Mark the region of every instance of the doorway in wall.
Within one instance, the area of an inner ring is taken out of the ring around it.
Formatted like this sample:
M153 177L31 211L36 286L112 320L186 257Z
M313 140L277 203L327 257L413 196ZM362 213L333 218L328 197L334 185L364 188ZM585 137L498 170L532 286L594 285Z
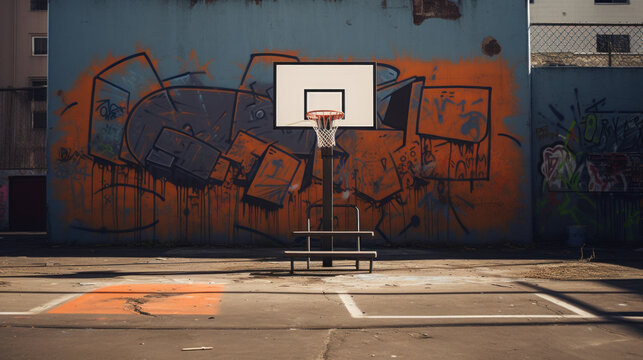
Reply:
M46 176L11 176L9 179L9 227L11 231L46 231Z

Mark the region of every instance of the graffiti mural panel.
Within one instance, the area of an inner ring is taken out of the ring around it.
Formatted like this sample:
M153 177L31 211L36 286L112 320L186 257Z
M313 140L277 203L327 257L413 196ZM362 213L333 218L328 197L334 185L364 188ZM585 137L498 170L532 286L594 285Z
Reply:
M428 135L434 135L453 140L477 143L486 137L490 112L490 104L491 88L457 87L424 87L420 117L422 121L418 123L418 133Z
M270 146L261 160L261 164L247 190L246 195L281 207L290 187L294 177L301 163L298 159L284 151L281 150L274 146Z
M306 208L322 202L322 162L313 129L274 129L274 63L321 62L376 62L376 129L339 129L334 154L333 194L337 204L356 204L361 210L361 227L376 231L375 241L364 246L412 244L418 245L530 241L530 236L519 231L531 227L531 186L529 122L530 99L527 38L513 36L528 31L526 4L503 0L445 2L445 9L429 8L405 0L373 1L171 1L167 2L70 0L50 3L50 82L48 187L52 240L62 242L136 243L291 246L304 240L291 237L291 230L304 228ZM578 116L575 125L593 145L584 154L629 154L637 151L636 120L619 117L618 123L598 105L595 118ZM621 169L620 157L582 157L577 149L560 138L557 125L549 124L541 133L550 140L535 152L561 145L576 162L575 170L592 168L592 193L621 191L624 177L630 190L638 172ZM573 184L560 169L551 170L552 193L563 194ZM347 228L354 227L353 220L338 213L337 224ZM589 194L590 174L580 178ZM614 149L611 139L627 139ZM321 219L316 215L311 226L318 229Z
M52 144L52 182L57 200L76 204L78 212L71 210L63 216L77 236L100 234L102 241L149 241L224 244L255 242L282 245L289 242L289 231L302 226L306 207L321 202L321 160L313 130L274 130L273 125L271 69L273 61L314 61L276 52L250 54L239 89L204 85L198 66L177 75L159 73L148 51L95 64L96 76L65 92L65 101L76 103L59 110L58 131L72 133L80 128L78 135L69 135ZM503 61L429 62L401 58L378 62L378 128L370 130L339 129L335 154L335 202L356 204L363 209L362 226L376 229L379 244L447 242L480 231L507 227L523 204L510 198L519 192L521 141L502 122L515 111L511 85L499 79L511 78L511 71ZM561 177L555 147L542 167L554 184ZM440 68L448 74L456 70L472 80L466 85L449 83L449 77L440 78ZM489 217L489 207L503 208L505 215ZM89 100L85 96L84 83L91 83L93 94ZM85 139L81 138L83 123L88 125ZM506 202L498 193L511 196ZM603 165L596 179L606 171Z
M540 69L534 73L534 115L535 141L538 158L539 176L536 189L536 214L538 237L552 239L565 239L565 228L573 225L585 226L587 230L587 242L609 244L641 241L643 232L643 223L641 219L641 207L643 203L643 190L641 186L643 175L642 155L643 143L643 112L637 95L631 96L630 87L639 85L635 80L640 69L557 69ZM589 80L593 86L585 86Z

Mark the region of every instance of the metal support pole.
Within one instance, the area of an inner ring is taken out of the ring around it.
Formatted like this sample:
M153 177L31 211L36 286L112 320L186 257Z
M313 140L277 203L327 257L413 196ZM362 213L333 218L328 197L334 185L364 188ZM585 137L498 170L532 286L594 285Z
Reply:
M322 185L323 189L323 212L322 229L326 231L333 231L333 147L321 147L323 163ZM322 250L327 251L333 250L333 237L322 237ZM323 258L323 267L332 267L332 258Z

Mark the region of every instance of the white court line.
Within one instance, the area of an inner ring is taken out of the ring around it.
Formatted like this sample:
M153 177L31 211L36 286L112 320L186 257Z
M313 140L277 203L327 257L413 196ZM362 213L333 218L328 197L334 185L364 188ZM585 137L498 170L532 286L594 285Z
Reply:
M29 311L25 312L0 312L0 315L32 315L34 314Z
M69 294L56 299L55 299L43 305L35 307L29 311L33 313L36 314L43 312L52 308L75 297L80 296L79 294Z
M69 294L58 298L39 306L37 306L28 311L20 312L0 312L0 315L34 315L39 314L56 306L73 298L85 294L84 293L80 294Z
M338 295L344 304L351 316L351 317L356 318L362 318L364 317L363 312L359 309L357 305L354 301L351 296L346 293L338 293Z
M383 315L374 315L362 316L359 318L372 319L502 319L545 318L552 319L550 318L565 319L580 319L585 317L578 315L526 315L518 314L516 315L393 315L389 316Z
M596 316L577 307L561 300L549 295L541 293L534 293L538 296L557 305L575 313L585 318L595 318Z
M595 318L596 316L545 294L535 293L545 299L576 313L572 315L565 315L561 314L553 315L525 315L521 314L513 315L364 315L350 295L344 292L338 292L338 294L352 318L361 319L511 319L534 318L547 318L570 319Z

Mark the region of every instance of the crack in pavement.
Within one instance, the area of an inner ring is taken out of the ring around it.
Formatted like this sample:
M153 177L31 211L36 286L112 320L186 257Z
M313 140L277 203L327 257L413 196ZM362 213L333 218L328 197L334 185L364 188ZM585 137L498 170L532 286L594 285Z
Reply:
M318 358L320 360L327 360L328 358L328 353L330 349L330 345L333 332L337 329L333 328L330 328L332 329L328 329L328 332L324 342L323 351Z
M126 303L125 301L124 307L125 309L130 310L141 315L151 316L155 316L153 314L146 312L142 310L142 305L149 301L141 298L126 298Z
M179 294L161 293L154 293L145 295L141 298L125 298L126 302L125 301L124 308L125 308L141 315L143 315L155 317L156 315L150 313L143 310L142 306L148 302L153 299L165 298L178 295Z

